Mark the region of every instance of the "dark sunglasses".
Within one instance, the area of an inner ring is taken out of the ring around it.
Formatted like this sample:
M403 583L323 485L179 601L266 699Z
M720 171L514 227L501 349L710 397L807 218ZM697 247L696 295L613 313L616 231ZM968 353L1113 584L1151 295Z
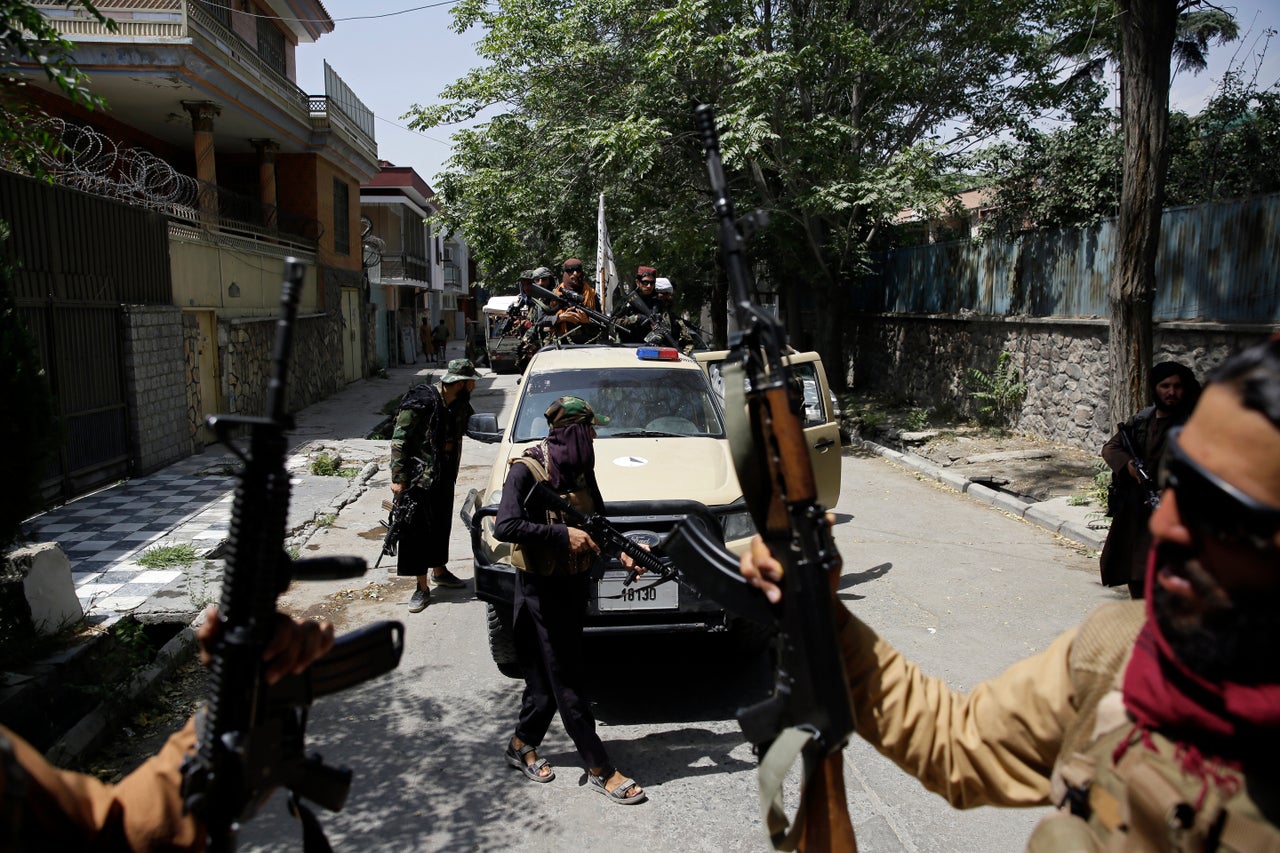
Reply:
M580 266L570 266L562 268L565 273L573 273L582 272L583 268Z
M1274 550L1274 536L1280 529L1280 509L1260 502L1200 466L1183 451L1178 441L1182 427L1170 430L1158 480L1161 489L1172 488L1176 494L1179 517L1197 540L1210 537L1227 544L1248 545L1259 551Z
M651 278L637 278L637 281L643 284L647 284L651 285L655 283L656 280Z

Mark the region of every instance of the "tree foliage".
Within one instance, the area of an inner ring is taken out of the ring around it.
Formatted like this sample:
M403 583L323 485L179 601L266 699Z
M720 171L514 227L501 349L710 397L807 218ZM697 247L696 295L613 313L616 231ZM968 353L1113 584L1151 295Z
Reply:
M592 258L597 193L605 192L615 252L623 264L652 263L684 290L715 278L714 232L691 111L696 102L712 103L719 113L726 170L740 207L766 209L770 223L752 244L759 274L778 288L799 344L816 343L833 366L841 363L849 292L866 270L867 252L898 210L933 206L948 195L947 158L981 138L1028 121L1061 93L1046 54L1057 42L1043 24L1056 4L1043 0L885 2L881 0L675 0L664 5L648 0L497 0L464 0L455 10L455 29L482 28L478 51L490 64L457 80L435 104L413 108L412 124L423 129L479 116L484 123L457 136L452 160L438 187L443 201L442 225L464 232L489 276L514 281L515 270L570 255ZM799 327L804 310L820 304L807 323Z
M27 85L20 67L24 65L37 67L72 102L90 109L102 109L106 103L88 89L88 78L72 61L73 44L61 36L48 18L30 3L23 0L0 0L0 162L7 161L21 171L37 176L43 175L40 153L55 154L62 141L41 128L37 115L21 95L21 88ZM89 0L63 0L67 8L83 8L113 32L116 25L100 13Z

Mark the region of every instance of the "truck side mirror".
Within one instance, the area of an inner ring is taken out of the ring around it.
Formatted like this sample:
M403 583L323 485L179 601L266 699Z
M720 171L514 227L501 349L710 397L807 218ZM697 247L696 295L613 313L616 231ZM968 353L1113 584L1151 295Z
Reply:
M492 413L477 413L469 417L465 431L466 435L474 440L484 443L496 443L502 440L502 433L498 427L496 415Z

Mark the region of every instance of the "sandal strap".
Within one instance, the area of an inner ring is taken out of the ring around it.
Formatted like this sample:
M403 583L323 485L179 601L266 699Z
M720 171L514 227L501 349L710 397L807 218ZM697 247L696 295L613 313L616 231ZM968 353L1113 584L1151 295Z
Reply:
M630 778L624 778L620 784L612 791L605 790L609 795L617 799L626 799L626 792L637 786L636 782Z

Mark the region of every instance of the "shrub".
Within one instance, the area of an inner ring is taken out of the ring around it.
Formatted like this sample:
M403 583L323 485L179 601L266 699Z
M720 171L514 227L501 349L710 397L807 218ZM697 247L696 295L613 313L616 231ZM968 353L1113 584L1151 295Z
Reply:
M1027 385L1021 378L1011 353L1006 350L1000 353L995 370L990 375L977 368L970 368L966 373L969 396L976 403L979 422L989 426L1005 427L1014 424L1027 392Z

